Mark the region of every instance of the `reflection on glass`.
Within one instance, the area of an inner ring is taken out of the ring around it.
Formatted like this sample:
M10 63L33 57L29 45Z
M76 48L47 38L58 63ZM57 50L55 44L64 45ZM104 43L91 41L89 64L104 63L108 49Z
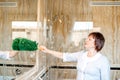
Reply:
M95 27L93 26L93 22L91 21L80 21L82 22L75 21L73 27L71 38L72 44L74 44L74 48L76 45L76 47L80 47L80 49L83 49L84 48L83 44L84 45L85 40L90 32L94 31L98 31L99 32L100 31L100 27Z
M35 41L37 41L37 34L36 36L37 32L37 22L35 21L13 21L12 24L12 39L14 39L18 37L26 38L31 39Z
M74 42L75 47L76 46L80 46L81 45L82 47L81 42L82 40L82 44L83 43L85 39L88 35L89 31L93 29L93 22L77 22L77 20L74 24L72 34L72 38L71 36L72 42Z

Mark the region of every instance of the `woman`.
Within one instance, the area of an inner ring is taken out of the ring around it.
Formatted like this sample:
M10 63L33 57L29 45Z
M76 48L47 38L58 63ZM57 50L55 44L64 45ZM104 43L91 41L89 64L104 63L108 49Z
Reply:
M84 46L86 50L78 52L72 53L63 53L47 49L46 47L42 46L40 46L40 50L43 52L51 54L59 58L63 59L64 63L66 61L76 61L77 63L77 80L110 80L110 67L108 59L103 55L101 54L100 50L103 48L105 40L103 35L101 33L97 32L93 32L89 34L87 40L86 38L85 44Z
M15 56L18 52L19 51L0 51L0 58L3 59L9 60L10 58Z

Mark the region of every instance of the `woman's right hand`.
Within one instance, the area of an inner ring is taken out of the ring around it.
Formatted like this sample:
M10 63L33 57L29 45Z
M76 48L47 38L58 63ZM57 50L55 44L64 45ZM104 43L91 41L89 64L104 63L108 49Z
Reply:
M48 53L58 58L63 59L63 54L61 52L55 51L48 49L44 46L40 46L39 49L41 51L45 53Z
M45 46L41 46L40 45L39 50L45 53L49 52L48 51L48 50Z

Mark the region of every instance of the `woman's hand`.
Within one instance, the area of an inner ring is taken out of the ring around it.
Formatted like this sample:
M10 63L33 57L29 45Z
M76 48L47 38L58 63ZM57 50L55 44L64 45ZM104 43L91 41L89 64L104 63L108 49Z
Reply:
M44 46L40 46L39 49L41 51L45 53L48 53L58 58L63 59L63 53L56 51L48 49Z
M10 51L9 53L9 57L13 57L17 55L19 52L17 51Z
M49 52L48 51L48 50L45 46L41 46L40 45L39 50L45 53Z

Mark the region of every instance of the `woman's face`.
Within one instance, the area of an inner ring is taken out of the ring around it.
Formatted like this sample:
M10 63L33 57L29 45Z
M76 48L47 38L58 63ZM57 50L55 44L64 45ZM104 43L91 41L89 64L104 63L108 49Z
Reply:
M94 49L95 49L95 40L91 34L89 37L88 35L88 37L85 41L85 47L87 50Z

